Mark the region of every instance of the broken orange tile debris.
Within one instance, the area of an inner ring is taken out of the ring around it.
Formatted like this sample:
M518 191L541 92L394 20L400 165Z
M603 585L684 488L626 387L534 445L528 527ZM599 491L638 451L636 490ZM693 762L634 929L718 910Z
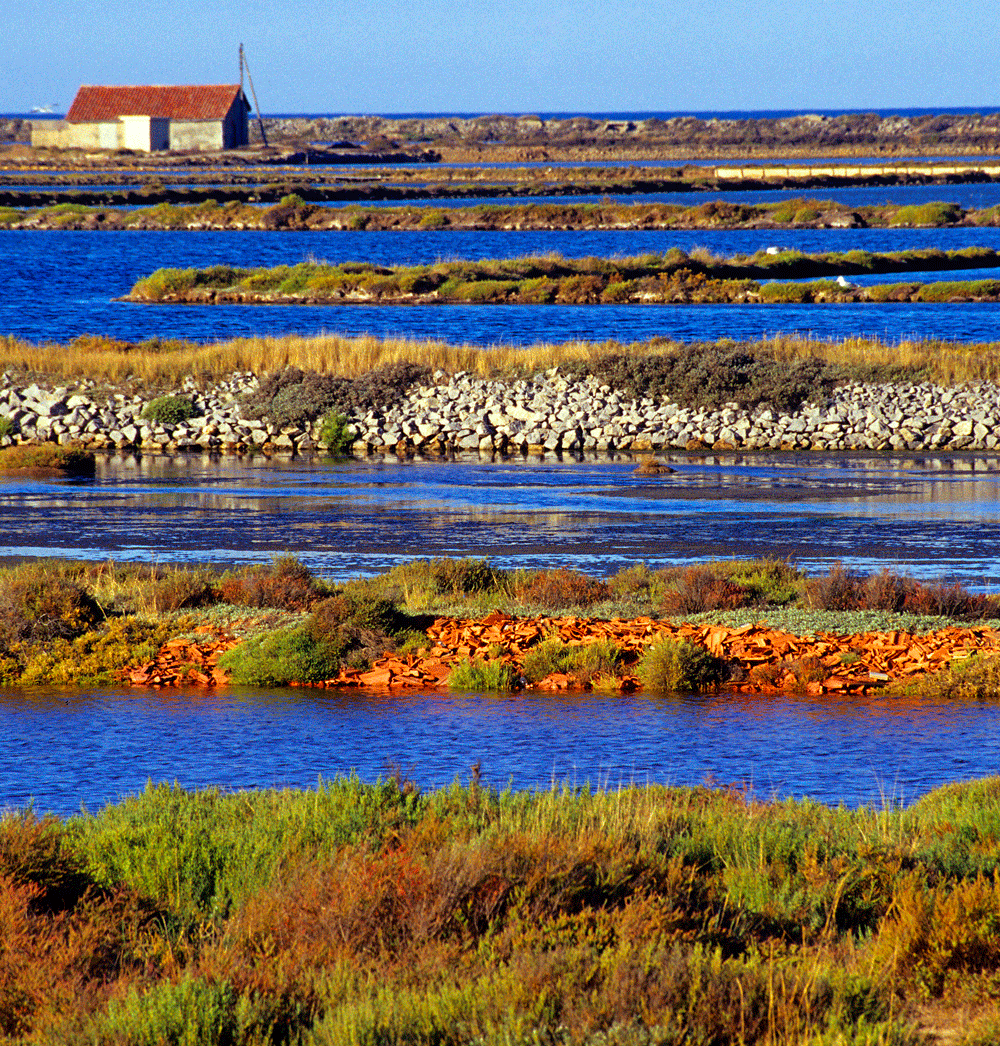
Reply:
M453 665L498 650L500 658L519 668L530 649L551 638L576 646L607 640L621 648L626 672L619 685L623 691L638 689L638 679L629 672L649 645L667 640L684 640L704 647L737 669L728 689L741 692L773 692L794 687L813 693L861 693L883 687L892 680L936 671L973 653L1000 653L1000 633L990 628L951 626L917 636L897 630L856 634L818 633L804 638L759 624L731 628L720 625L679 624L647 618L602 620L571 617L518 618L497 611L480 620L440 618L427 630L428 645L418 654L384 656L364 672L345 667L333 678L317 685L326 687L435 688L445 685ZM212 634L203 625L196 639L178 638L165 643L154 660L130 671L124 679L136 686L223 686L229 677L217 664L220 655L240 642L229 634ZM537 689L560 690L576 686L571 676L551 675L537 685ZM810 677L803 682L798 673L808 666Z

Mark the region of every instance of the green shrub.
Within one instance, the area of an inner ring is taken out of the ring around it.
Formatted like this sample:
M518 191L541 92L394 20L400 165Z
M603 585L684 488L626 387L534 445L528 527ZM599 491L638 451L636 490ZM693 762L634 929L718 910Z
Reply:
M477 692L486 692L507 691L513 689L517 680L515 668L508 663L497 660L484 660L478 658L456 665L452 670L447 681L450 689Z
M549 639L531 649L524 657L522 663L522 675L528 683L536 683L552 673L564 673L573 677L578 684L586 684L601 676L608 677L616 675L621 665L622 651L613 643L606 640L580 645L569 645L558 639Z
M234 1036L236 996L231 986L224 983L211 984L200 978L186 974L179 982L163 982L143 993L133 988L123 999L111 1001L106 1014L93 1020L94 1041L116 1042L126 1046L213 1046L220 1043L233 1043L246 1041Z
M287 685L291 683L314 683L329 679L336 675L340 667L339 651L335 645L316 637L307 627L281 629L263 637L247 641L225 653L218 663L230 672L233 685L266 687Z
M329 411L323 420L320 432L319 440L331 455L342 456L349 453L355 438L355 430L349 423L346 417L336 411Z
M778 282L767 282L760 285L759 292L761 301L767 303L790 304L801 303L811 300L813 289L811 284L788 283Z
M177 395L165 395L148 402L141 413L143 418L158 424L177 424L194 417L197 413L197 409L189 397Z
M962 220L964 213L961 207L957 203L931 202L923 204L902 206L890 217L889 226L932 226L936 227L953 224Z
M132 289L131 294L154 300L160 300L173 295L184 294L192 289L196 282L196 270L192 269L183 270L166 268L161 268L144 278L136 282ZM162 213L160 208L154 208L150 214L159 220Z
M686 641L667 640L649 647L637 667L637 673L645 689L657 691L700 691L718 687L727 677L726 664L704 648Z

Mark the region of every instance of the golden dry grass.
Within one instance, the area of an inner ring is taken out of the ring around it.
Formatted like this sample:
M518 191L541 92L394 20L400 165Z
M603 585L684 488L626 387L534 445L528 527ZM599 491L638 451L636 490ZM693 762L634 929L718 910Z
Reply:
M676 343L662 340L626 345L581 341L536 344L530 346L496 345L485 347L432 340L381 339L373 336L345 337L330 333L312 336L250 337L203 345L187 342L151 342L134 345L99 336L84 335L67 344L32 343L10 336L0 337L0 368L59 381L89 379L102 383L118 384L130 381L157 386L176 384L189 375L209 382L246 370L262 376L290 366L353 377L387 363L412 360L449 373L465 370L485 377L526 375L612 350L654 355L676 351ZM894 344L858 337L832 341L794 336L780 336L754 344L753 348L789 360L813 356L852 369L877 370L900 375L911 375L943 385L986 380L1000 382L1000 343L967 344L915 339Z

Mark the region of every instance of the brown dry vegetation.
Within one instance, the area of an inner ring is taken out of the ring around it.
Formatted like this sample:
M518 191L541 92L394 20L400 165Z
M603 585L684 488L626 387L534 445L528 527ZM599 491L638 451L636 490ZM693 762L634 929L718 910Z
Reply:
M524 377L554 367L586 368L600 356L621 353L636 359L677 354L683 346L665 339L633 344L583 342L545 343L523 347L504 345L484 347L443 342L328 335L243 338L208 344L155 339L135 344L97 335L83 335L68 343L33 343L9 336L0 336L0 368L16 374L61 382L86 380L114 386L177 387L188 375L207 383L247 371L263 376L280 372L287 367L354 378L387 364L412 363L451 374L463 370L485 377ZM1000 381L1000 343L955 343L936 339L907 340L892 344L865 337L826 340L795 336L779 336L744 346L748 351L785 361L816 360L843 368L845 376L883 380L927 380L946 386L968 381ZM731 351L736 343L723 340L718 347Z

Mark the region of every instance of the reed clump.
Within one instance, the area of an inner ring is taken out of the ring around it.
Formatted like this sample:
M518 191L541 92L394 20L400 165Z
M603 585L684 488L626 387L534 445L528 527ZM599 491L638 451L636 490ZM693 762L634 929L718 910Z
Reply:
M467 782L429 791L394 776L368 785L351 776L319 781L313 790L189 791L162 783L93 814L61 820L14 812L0 818L0 917L6 946L0 953L0 1028L11 1043L224 1042L239 1046L301 1042L507 1043L529 1041L597 1043L745 1043L866 1042L920 1046L933 1028L957 1042L978 1042L1000 1019L996 993L1000 899L994 856L1000 841L1000 784L996 778L948 785L907 806L832 808L806 800L760 800L741 787L496 790L477 765Z

